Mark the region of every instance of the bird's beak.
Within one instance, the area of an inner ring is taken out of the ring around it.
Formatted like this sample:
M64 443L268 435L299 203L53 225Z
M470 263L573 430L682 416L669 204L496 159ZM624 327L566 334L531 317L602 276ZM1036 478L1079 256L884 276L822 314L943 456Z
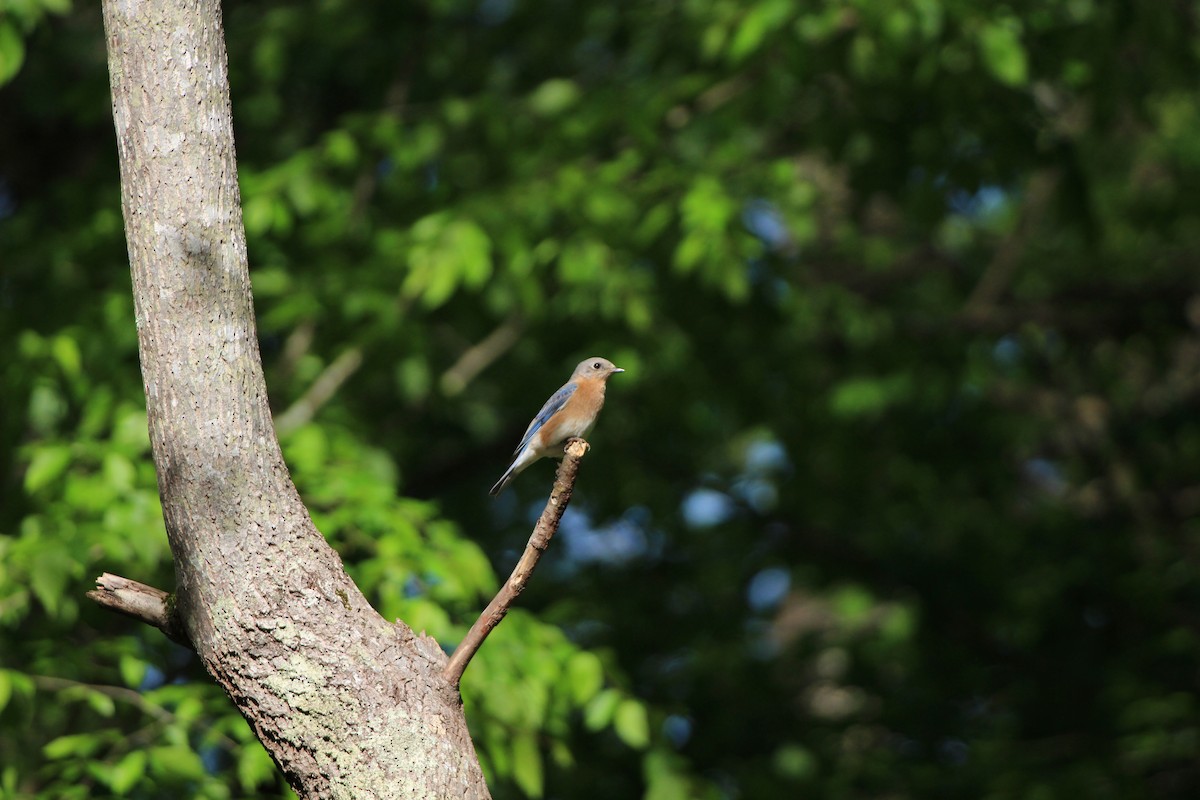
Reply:
M613 374L618 373L622 373L626 371L622 368L617 367L613 367L612 372Z

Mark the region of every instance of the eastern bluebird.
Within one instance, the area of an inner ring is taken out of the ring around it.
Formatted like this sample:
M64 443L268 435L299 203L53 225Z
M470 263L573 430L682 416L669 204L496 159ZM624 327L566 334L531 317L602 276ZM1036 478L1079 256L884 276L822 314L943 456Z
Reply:
M498 495L513 478L538 459L548 456L562 458L565 452L565 442L572 437L583 437L591 430L604 403L606 383L610 376L625 371L604 358L593 357L584 360L576 367L569 381L549 398L527 428L507 470L490 490L492 496Z

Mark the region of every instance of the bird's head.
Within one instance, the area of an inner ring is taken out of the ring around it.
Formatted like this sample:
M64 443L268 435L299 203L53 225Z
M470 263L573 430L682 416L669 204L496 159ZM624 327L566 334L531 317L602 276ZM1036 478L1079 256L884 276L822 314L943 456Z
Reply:
M582 361L576 368L572 376L574 378L596 378L604 380L616 373L624 372L624 369L615 366L611 361L601 357L591 357Z

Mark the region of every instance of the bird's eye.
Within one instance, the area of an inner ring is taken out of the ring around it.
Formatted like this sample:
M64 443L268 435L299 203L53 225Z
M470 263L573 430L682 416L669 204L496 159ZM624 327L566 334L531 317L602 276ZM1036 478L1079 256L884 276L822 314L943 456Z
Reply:
M601 369L602 364L598 361L593 363L593 368L598 370Z

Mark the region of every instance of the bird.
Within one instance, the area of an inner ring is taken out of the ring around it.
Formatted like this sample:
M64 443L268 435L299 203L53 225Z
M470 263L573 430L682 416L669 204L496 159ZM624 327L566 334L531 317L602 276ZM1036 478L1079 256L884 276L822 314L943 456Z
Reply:
M572 438L582 438L590 432L604 403L607 380L614 374L626 371L603 357L590 357L580 362L567 382L549 398L528 426L507 469L489 492L494 498L520 473L531 464L544 457L562 458L565 453L565 442Z

